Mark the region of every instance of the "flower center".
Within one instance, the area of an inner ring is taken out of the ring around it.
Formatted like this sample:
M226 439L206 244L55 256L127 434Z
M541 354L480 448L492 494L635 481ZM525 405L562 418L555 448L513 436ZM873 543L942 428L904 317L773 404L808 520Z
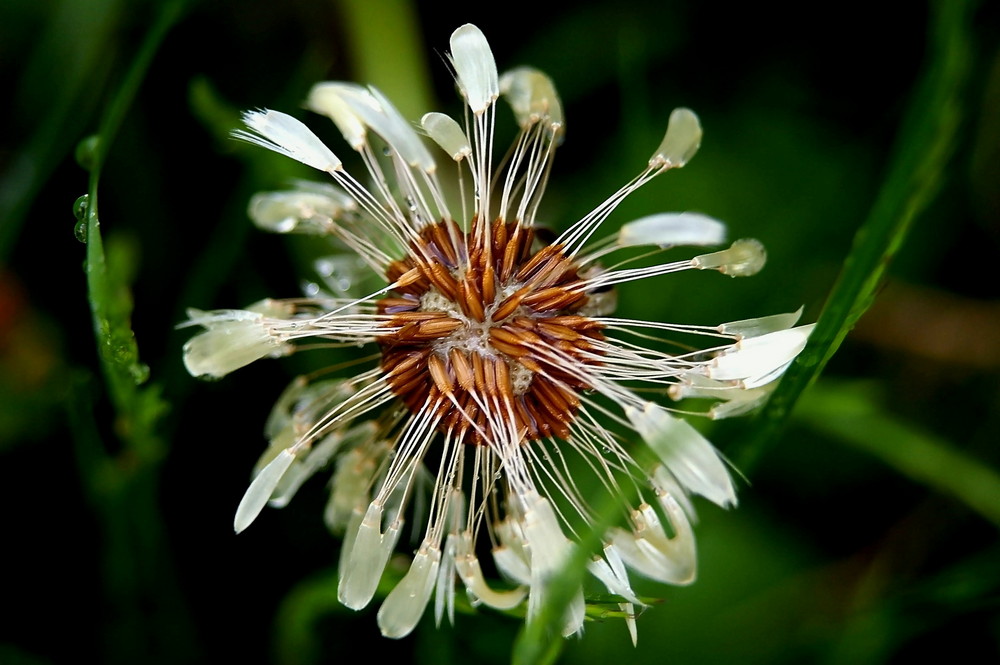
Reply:
M601 323L585 315L590 297L582 286L576 265L555 245L533 251L535 230L499 220L492 222L488 235L475 223L468 235L448 220L423 228L406 257L389 265L386 278L398 284L395 294L378 301L378 312L391 317L385 325L393 331L378 338L382 352L381 365L394 392L414 414L433 412L439 431L469 444L492 445L511 440L522 442L552 436L569 438L570 426L580 404L579 392L590 388L583 367L600 361Z

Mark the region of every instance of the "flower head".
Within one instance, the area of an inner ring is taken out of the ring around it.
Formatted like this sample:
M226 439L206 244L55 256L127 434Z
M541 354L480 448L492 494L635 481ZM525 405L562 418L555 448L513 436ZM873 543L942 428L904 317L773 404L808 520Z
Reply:
M626 196L667 170L684 166L696 153L703 133L696 115L686 108L673 111L663 141L636 176L555 238L547 238L534 222L565 125L555 86L542 72L522 67L499 76L489 44L476 26L464 25L452 34L450 59L467 109L463 123L441 113L425 114L420 125L457 172L460 201L450 201L435 159L421 137L378 90L348 83L320 83L308 94L307 107L330 118L369 171L368 185L352 177L335 154L300 121L274 110L247 111L238 137L328 173L332 183L299 183L289 191L259 194L250 202L250 217L265 230L330 235L354 255L326 260L319 268L327 283L304 298L259 303L244 311L191 312L189 324L206 328L185 345L185 361L192 374L217 377L260 358L331 345L372 345L372 367L351 378L330 378L322 372L297 379L281 396L265 427L269 443L234 519L237 532L249 526L266 504L284 506L308 476L334 465L326 522L345 536L340 561L339 600L352 609L366 607L409 518L416 517L416 548L409 570L382 603L377 619L385 636L399 637L413 630L433 596L436 619L453 615L458 580L474 603L507 610L526 602L529 621L536 615L553 579L594 514L578 475L581 468L621 502L626 525L608 530L588 569L620 601L634 639L636 597L627 571L668 583L689 584L696 572L691 493L725 507L737 502L725 461L696 428L644 394L713 400L707 417L737 415L759 405L804 344L810 328L796 326L798 312L708 327L613 318L615 285L682 270L707 269L735 276L754 274L764 265L764 248L755 240L738 240L728 248L682 260L640 265L664 248L723 244L724 225L699 213L656 214L625 224L615 236L593 242L595 232ZM499 167L494 168L494 121L501 96L512 110L521 132ZM385 285L360 297L349 292L359 261L384 278ZM563 617L564 634L582 631L585 607L581 590ZM632 454L618 430L637 432L652 454ZM708 339L701 347L666 345L663 334ZM503 582L487 580L479 561L488 550ZM621 250L627 256L606 269L601 261Z

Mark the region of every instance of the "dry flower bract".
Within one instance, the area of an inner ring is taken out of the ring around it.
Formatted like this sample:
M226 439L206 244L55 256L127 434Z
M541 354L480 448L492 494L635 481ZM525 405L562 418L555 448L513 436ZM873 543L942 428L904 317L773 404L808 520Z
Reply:
M764 248L755 240L738 240L725 249L675 261L649 264L649 258L670 247L720 245L726 233L721 222L695 213L657 214L627 223L613 236L595 241L593 235L626 196L665 171L684 166L699 148L702 132L697 116L686 108L673 111L661 144L637 175L554 239L535 226L536 215L565 128L560 100L548 76L525 66L500 75L481 30L466 24L452 34L450 61L467 108L462 122L437 112L422 117L422 132L444 152L435 159L424 140L377 89L339 81L316 84L306 107L331 119L369 172L364 182L353 177L334 153L301 121L274 110L248 111L236 136L329 174L329 183L297 183L290 190L256 195L249 214L262 229L329 236L348 251L317 266L325 281L301 298L262 301L243 310L190 311L188 324L205 328L184 346L185 366L196 376L219 377L256 360L306 349L369 345L369 369L347 379L322 370L297 380L282 394L265 426L269 445L236 514L235 530L244 530L267 504L284 507L308 476L333 466L326 524L343 535L338 598L355 610L368 605L409 518L414 521L414 555L408 571L381 604L377 619L384 635L401 638L415 627L433 596L436 620L453 616L457 581L474 603L507 610L526 602L529 622L536 616L552 581L595 513L581 484L615 494L627 525L609 529L588 568L599 584L618 598L634 641L637 598L627 571L671 584L690 584L696 572L691 493L727 507L737 500L727 467L711 444L683 418L641 395L712 400L704 415L717 418L743 413L760 404L805 343L810 327L796 327L798 312L705 327L612 317L615 285L682 270L707 269L734 276L752 275L764 265ZM503 159L494 154L494 123L500 97L509 105L521 131ZM581 589L562 618L566 635L583 630L586 603ZM352 293L365 266L384 278L386 285L365 295ZM487 580L479 561L488 551L503 580ZM653 454L635 457L625 444L636 432ZM667 343L666 336L708 340L700 347ZM441 158L454 179L446 188L437 164ZM609 269L606 257L621 251Z

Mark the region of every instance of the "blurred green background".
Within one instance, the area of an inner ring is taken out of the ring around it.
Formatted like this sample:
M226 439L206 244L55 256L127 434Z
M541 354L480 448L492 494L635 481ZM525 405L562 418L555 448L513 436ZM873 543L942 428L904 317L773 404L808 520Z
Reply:
M688 167L657 179L622 205L607 227L659 210L696 210L728 221L733 237L756 236L769 248L769 267L750 280L686 273L621 288L619 311L625 316L704 325L804 307L804 321L825 317L821 338L767 413L714 426L710 437L744 473L738 509L726 512L699 502L700 580L686 589L639 583L640 593L663 600L639 617L639 645L633 650L621 620L594 621L557 656L565 663L882 663L1000 659L1000 381L1000 279L1000 6L993 2L843 2L832 5L583 0L570 5L331 0L172 2L128 0L7 0L0 5L0 83L7 92L0 129L0 491L4 494L0 663L341 662L348 653L418 663L508 663L521 623L485 611L436 630L431 619L401 642L380 638L372 609L356 614L337 606L332 576L339 544L322 527L323 481L313 480L286 511L268 511L241 536L232 535L232 516L263 445L263 420L287 380L316 360L306 356L254 365L219 383L195 382L181 364L184 308L240 307L263 297L297 295L317 242L265 235L250 226L244 207L254 190L281 187L302 171L226 138L241 109L267 106L304 117L344 157L348 152L332 128L297 109L314 80L343 79L376 83L414 120L427 110L460 111L443 57L453 28L474 21L489 38L501 70L529 63L551 74L566 106L567 132L539 218L558 229L576 220L643 167L676 105L695 109L706 131L701 151ZM512 124L502 110L498 133L509 137ZM97 191L101 237L95 236Z

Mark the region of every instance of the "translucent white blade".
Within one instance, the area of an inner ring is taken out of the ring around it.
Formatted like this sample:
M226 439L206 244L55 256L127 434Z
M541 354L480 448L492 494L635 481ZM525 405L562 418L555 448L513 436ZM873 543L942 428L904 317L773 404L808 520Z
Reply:
M286 449L281 451L252 481L238 506L234 520L234 529L238 534L251 524L269 500L277 485L295 459L295 455Z

